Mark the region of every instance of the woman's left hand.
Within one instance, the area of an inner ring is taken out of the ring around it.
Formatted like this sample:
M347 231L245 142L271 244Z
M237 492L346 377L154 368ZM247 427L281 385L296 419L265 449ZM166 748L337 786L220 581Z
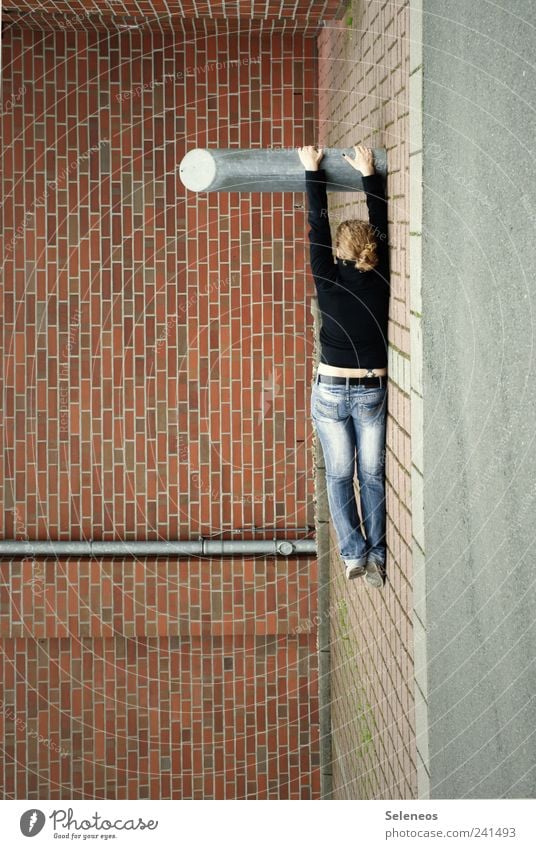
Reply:
M318 170L319 164L323 157L323 149L319 148L315 145L308 145L310 146L299 147L298 152L300 159L306 170Z
M342 153L342 157L356 170L359 170L363 176L369 176L375 173L373 153L373 150L362 144L354 145L355 154L355 158L351 159L346 153Z

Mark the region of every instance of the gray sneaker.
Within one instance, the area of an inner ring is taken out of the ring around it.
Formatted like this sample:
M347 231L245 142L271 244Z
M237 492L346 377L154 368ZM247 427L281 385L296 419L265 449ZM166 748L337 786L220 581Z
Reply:
M376 588L382 588L384 585L384 573L382 564L379 564L374 561L368 561L366 565L366 571L365 580L372 586Z
M345 572L347 579L351 579L359 577L365 575L366 568L365 565L357 565L347 564Z

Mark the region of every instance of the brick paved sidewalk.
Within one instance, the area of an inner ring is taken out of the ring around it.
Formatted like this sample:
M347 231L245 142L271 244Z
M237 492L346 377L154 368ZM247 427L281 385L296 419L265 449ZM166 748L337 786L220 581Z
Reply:
M379 593L361 581L346 582L333 533L331 537L331 682L333 798L413 798L416 793L416 764L414 728L411 592L410 405L409 274L408 115L409 3L354 2L342 21L328 24L319 35L319 143L328 147L344 147L362 142L369 146L387 148L391 286L388 365L389 378L386 470L387 530L387 585ZM338 193L330 195L333 229L339 220L368 216L364 195Z

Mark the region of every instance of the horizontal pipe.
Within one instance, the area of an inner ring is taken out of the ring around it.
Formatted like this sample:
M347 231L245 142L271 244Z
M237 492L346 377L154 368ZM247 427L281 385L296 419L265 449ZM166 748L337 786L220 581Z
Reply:
M180 179L187 189L197 192L206 191L264 192L305 192L305 170L299 158L297 149L213 149L195 148L188 152L181 161L179 167ZM320 167L326 171L326 187L328 191L363 191L362 174L349 165L342 157L343 152L354 158L354 148L324 148ZM375 170L385 178L387 171L387 158L385 148L373 149Z
M244 540L218 540L201 538L195 541L180 540L174 541L99 541L87 540L77 541L57 540L0 540L0 556L25 557L30 555L41 556L128 556L157 555L180 556L229 555L272 555L287 556L295 554L316 554L316 543L314 539Z

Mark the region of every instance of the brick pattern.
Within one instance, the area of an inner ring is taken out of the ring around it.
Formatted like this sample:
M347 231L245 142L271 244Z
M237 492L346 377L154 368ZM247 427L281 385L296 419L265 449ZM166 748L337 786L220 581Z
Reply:
M26 637L30 634L35 638L97 637L110 638L119 633L127 637L230 635L275 635L313 633L312 620L316 609L317 575L316 560L309 564L305 558L274 559L229 557L167 562L165 558L137 560L118 558L93 562L86 560L23 559L9 563L0 561L0 638Z
M318 794L318 737L315 654L308 635L255 636L251 635L185 637L129 637L117 633L111 637L98 637L3 640L0 661L3 690L0 726L2 737L1 785L6 799L256 799L315 798Z
M185 539L208 535L268 538L288 527L290 537L313 533L311 431L307 403L313 335L308 301L313 287L306 275L305 219L301 195L187 195L176 174L181 159L191 147L298 146L311 136L315 117L315 41L301 34L260 36L230 27L215 38L182 39L144 31L125 34L48 32L10 27L3 34L4 87L2 196L3 409L0 463L1 535L6 538ZM246 560L121 563L3 562L0 616L3 658L2 737L8 743L0 774L7 798L148 797L161 798L308 798L318 795L317 655L314 627L297 628L315 612L315 562ZM36 728L71 750L61 764L49 744L34 742ZM221 728L216 718L233 687L238 689ZM195 704L199 716L195 726L180 720ZM96 662L107 693L95 691ZM191 752L181 750L181 732L191 735ZM219 678L223 654L233 665ZM171 758L171 774L166 774L160 758ZM245 752L233 739L249 740Z
M341 6L340 0L280 0L276 3L266 3L266 0L179 0L174 4L177 16L191 19L195 18L216 17L226 19L242 19L245 23L251 19L303 18L315 17L317 21L336 15L337 11ZM86 0L5 0L3 7L5 11L16 10L49 14L55 12L85 16L90 8L97 12ZM143 15L148 18L169 15L170 9L166 0L148 0L143 5ZM140 13L140 7L137 0L113 0L113 14L118 15L136 15ZM108 7L101 11L111 11Z
M155 36L150 67L143 61L143 41L86 37L86 48L80 53L78 35L55 33L38 39L32 31L21 30L4 41L5 85L11 85L12 104L3 117L4 175L4 224L5 322L4 353L7 405L4 413L5 537L16 536L18 526L30 537L171 538L243 528L305 527L313 523L308 506L312 489L307 450L311 430L306 413L305 380L312 340L308 322L304 243L305 222L292 194L186 194L176 174L179 161L191 147L295 146L311 133L314 105L313 40L287 36L262 44L251 39L178 45ZM205 66L229 47L228 59L249 62L204 72ZM174 68L192 67L190 77L174 77Z
M343 20L322 30L319 36L319 143L333 147L362 143L387 149L391 277L388 367L389 374L386 473L388 582L381 592L370 589L363 581L346 582L335 537L331 537L332 558L330 615L331 635L333 762L333 798L414 798L416 791L416 763L414 726L412 632L410 362L410 307L408 245L409 231L408 148L409 7L407 2L353 2ZM329 199L333 229L341 219L367 217L364 195L357 203L354 195L341 193Z
M268 33L274 30L300 31L312 34L318 30L320 21L340 16L346 4L340 0L282 0L276 3L268 3L264 0L182 0L171 5L164 0L146 0L141 11L138 0L111 0L106 4L90 4L84 0L8 0L3 4L2 15L5 22L39 30L54 30L61 29L97 31L103 32L140 27L145 31L181 33L192 28L192 23L200 26L201 31L219 31L218 22L223 22L224 31L228 20L240 22L241 29L246 33L251 29Z

